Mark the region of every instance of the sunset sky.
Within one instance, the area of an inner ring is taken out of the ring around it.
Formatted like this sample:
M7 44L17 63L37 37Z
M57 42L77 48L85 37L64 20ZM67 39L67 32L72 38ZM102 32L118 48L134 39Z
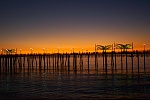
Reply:
M22 49L22 52L26 53L30 52L31 47L35 53L39 52L43 52L42 48L45 48L50 53L54 52L54 48L57 52L59 46L59 51L62 52L64 48L64 52L70 52L73 47L75 52L82 51L82 47L84 50L94 51L95 44L106 45L116 43L120 43L124 44L129 43L134 43L134 49L143 49L143 44L146 44L146 49L150 49L150 0L1 0L0 3L0 48L4 48L13 49L13 48Z

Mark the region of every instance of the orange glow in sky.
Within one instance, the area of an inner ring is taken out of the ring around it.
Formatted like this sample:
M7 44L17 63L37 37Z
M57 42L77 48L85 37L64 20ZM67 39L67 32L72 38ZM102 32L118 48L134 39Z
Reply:
M30 1L26 0L22 2L18 0L13 2L8 0L9 1L4 1L0 3L0 9L2 9L1 13L0 24L0 49L4 48L12 49L17 48L19 53L20 48L22 53L31 53L30 48L33 48L33 53L40 53L44 52L42 48L45 48L45 52L51 53L55 51L57 52L59 46L59 51L62 52L70 52L73 47L75 52L81 52L83 47L85 52L86 51L92 52L95 51L95 44L104 45L110 45L115 43L121 44L125 44L134 43L134 49L143 50L143 44L146 44L146 49L150 49L150 27L149 29L150 23L150 7L148 1L137 1L131 0L130 2L124 1L91 0L59 0L40 0Z

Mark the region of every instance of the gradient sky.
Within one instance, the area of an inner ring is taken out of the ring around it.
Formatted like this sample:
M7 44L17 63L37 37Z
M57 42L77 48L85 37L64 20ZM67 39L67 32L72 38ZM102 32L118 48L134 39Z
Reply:
M94 51L95 44L107 45L115 43L124 43L122 44L130 43L134 42L134 49L143 49L143 43L147 44L146 45L146 49L150 49L150 0L1 0L0 3L0 48L8 48L10 49L15 48L22 49L22 52L30 52L31 46L34 50L34 52L43 52L42 48L48 49L48 52L53 52L54 48L57 50L59 46L60 52L63 50L69 52L73 46L76 52L81 51L83 47L85 50Z

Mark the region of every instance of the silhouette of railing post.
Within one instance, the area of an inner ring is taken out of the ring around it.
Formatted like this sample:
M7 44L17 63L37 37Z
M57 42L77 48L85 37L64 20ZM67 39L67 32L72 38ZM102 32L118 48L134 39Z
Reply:
M12 56L10 56L10 73L12 73Z
M1 73L1 59L2 55L0 55L0 75Z
M59 55L60 61L60 65L59 63L60 67L60 70L64 69L62 67L62 55L61 54Z
M65 69L64 66L64 52L62 55L62 65L63 71Z
M126 73L128 71L128 67L127 60L127 52L128 54L127 49L126 47Z
M97 62L97 45L95 43L95 70L96 72Z
M30 60L29 62L29 56L28 54L27 58L28 70L29 72L30 62L29 64Z
M7 74L7 55L5 58L5 71Z
M75 56L73 51L73 60L72 58L73 62L72 60L73 66L73 71L75 71Z
M3 74L5 71L5 65L4 67L5 62L5 58L4 55L2 59L3 69Z
M115 72L116 70L117 65L116 56L116 51L114 52L115 54Z
M75 57L75 63L74 61L75 65L74 63L75 67L75 72L77 72L77 55L75 54L74 53Z
M49 64L48 68L49 67L50 70L51 64L51 60L50 62L51 58L51 54L48 54L48 56L49 60L48 58Z
M16 56L14 56L13 61L13 71L16 72Z
M95 52L95 71L97 71L97 66L98 68L97 63L98 63L97 60L97 52Z
M18 61L19 63L18 56L14 56L16 57L16 71L17 73L19 69L19 65L18 67L19 64Z
M104 66L104 60L105 54L104 49L102 53L103 59L103 71L105 69Z
M23 67L25 71L25 61L26 55L24 55L23 58Z
M8 64L8 70L7 68L8 72L7 70L8 74L10 70L10 59L11 55L8 55L8 57L7 62L8 60L7 64L8 62L7 66Z
M41 62L42 58L41 60L41 55L39 55L39 71L43 70L42 69L42 65Z
M114 71L114 60L113 59L114 51L112 51L111 54L111 66L112 74ZM112 48L112 50L113 50L113 49Z
M46 63L47 71L48 69L49 64L48 63L49 59L49 55L45 54L46 56L46 61L47 65Z
M133 69L133 59L134 55L133 50L133 42L132 45L132 51L131 55L132 65L132 75L134 70Z
M82 60L81 61L82 54L79 54L80 58L80 72L81 70L81 66L82 68L81 64Z
M62 57L61 65L63 71L64 69L64 54L61 55Z
M57 56L55 52L54 57L54 68L56 72L57 69Z
M35 58L36 64L36 72L37 70L38 64L37 63L37 59L38 55L37 54Z
M60 70L62 66L61 65L62 57L61 59L61 54L59 54L58 62L59 70Z
M68 72L70 72L70 54L66 54L68 55Z
M83 70L83 62L84 64L83 59L84 54L83 53L81 58L82 60L81 64L82 66L82 72Z
M33 64L34 60L34 56L36 55L32 55L32 70L34 70L34 65Z
M13 72L15 72L15 57L11 60L13 60Z
M62 54L60 54L60 66L62 71L64 71L64 60L63 62L64 58L64 53Z
M54 64L55 61L54 54L52 54L53 62L53 69L54 71L55 62Z
M21 71L22 69L22 55L20 55L19 59L20 57L20 64L19 67Z
M144 54L144 74L146 74L146 70L145 63L145 44L143 44L144 46L144 52L143 50Z
M54 65L55 67L55 71L56 69L56 54L54 54L54 60L55 58L54 62L55 61Z
M13 57L15 57L15 55L9 55L8 62L8 66L9 64L8 68L9 66L8 71L8 73L10 68L10 73L12 73L13 61Z
M15 71L17 72L18 71L17 66L18 65L17 62L18 57L16 55L15 58L15 68L16 66Z
M57 55L57 70L59 70L59 52Z
M136 52L137 56L138 68L138 75L139 73L139 54L138 49Z
M68 57L66 52L65 57L66 55L65 62L65 68L67 68L67 61Z
M133 53L133 49L131 54L132 66L132 75L134 71L133 70L133 55L134 57Z
M123 72L123 67L122 56L122 47L121 49L121 69Z
M18 66L18 70L20 66L19 58L16 54L17 60L16 64L17 63L16 65Z
M80 71L83 71L83 51L81 55L80 53Z
M68 55L64 54L64 69L67 70L66 63L67 63L67 59L66 56Z
M107 53L105 48L105 71L107 75Z
M88 73L89 71L89 51L88 53Z
M115 60L115 65L114 63L115 67L115 72L116 70L116 51L115 51L117 48L115 47L117 47L115 43L114 44L114 49Z
M44 73L45 71L45 54L42 55L42 56L44 63Z

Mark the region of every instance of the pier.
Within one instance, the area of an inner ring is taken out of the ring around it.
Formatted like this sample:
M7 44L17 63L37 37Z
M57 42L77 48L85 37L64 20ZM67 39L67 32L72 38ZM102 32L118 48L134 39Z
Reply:
M106 51L100 52L96 52L76 53L55 53L49 54L51 53L35 54L6 54L0 55L0 74L5 73L15 73L20 72L43 71L48 71L46 70L53 71L64 71L68 72L72 71L75 72L79 71L81 72L85 71L90 72L91 70L95 70L96 72L101 71L105 72L107 74L108 72L112 72L113 73L117 71L118 70L126 72L135 73L145 73L145 74L149 72L146 68L146 61L145 59L150 56L149 55L150 53L145 51L140 52L138 50L131 52L125 51L127 52L114 52L116 51L108 52L104 52ZM139 68L141 68L140 64L141 59L139 58L142 58L143 62L142 70ZM137 64L137 66L134 65L134 61L136 60ZM129 68L129 63L128 65L129 60L131 64L130 63L131 68ZM93 60L94 58L94 62L91 63L91 59ZM121 59L119 60L116 59ZM124 61L122 60L125 59ZM86 62L85 60L86 58ZM109 58L109 62L108 60Z

